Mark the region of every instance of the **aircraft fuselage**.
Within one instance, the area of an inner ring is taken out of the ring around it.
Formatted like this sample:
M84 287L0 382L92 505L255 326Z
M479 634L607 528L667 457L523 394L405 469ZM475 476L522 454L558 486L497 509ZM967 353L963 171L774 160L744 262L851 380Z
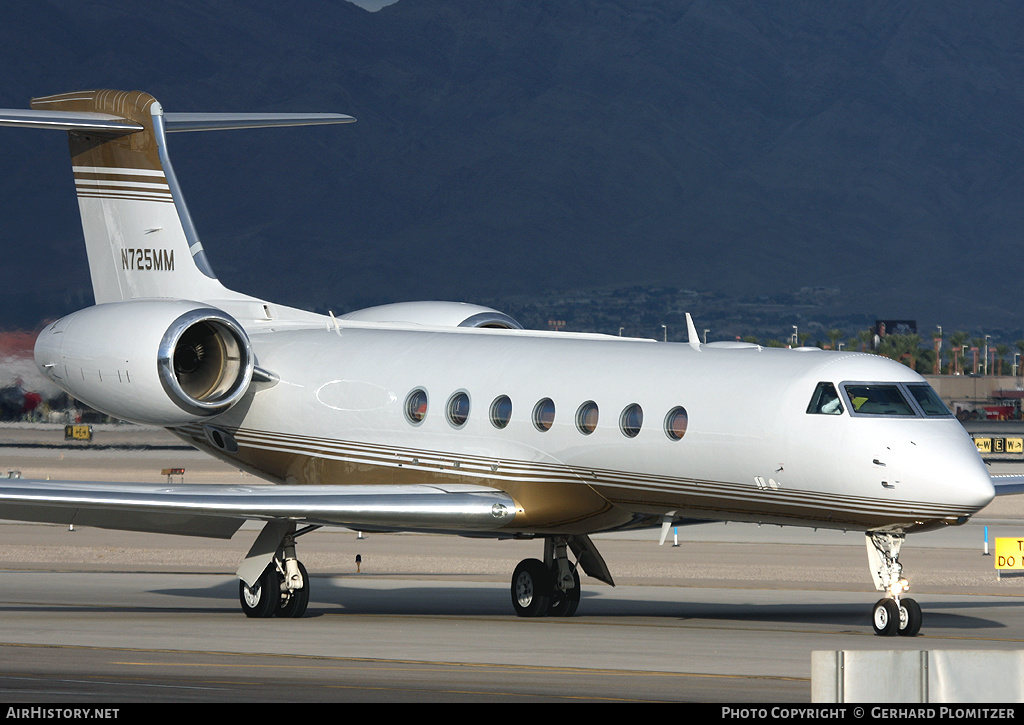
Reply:
M280 378L272 385L263 385L227 413L208 422L175 429L196 444L275 482L304 485L464 483L496 487L513 495L521 509L504 533L582 533L659 524L670 511L674 519L743 521L860 530L887 528L909 532L962 522L992 499L992 485L969 436L951 415L924 415L918 406L895 414L856 414L849 393L843 393L841 414L811 413L808 409L817 385L826 381L842 391L844 383L927 385L920 376L899 363L872 355L715 344L698 346L599 336L477 329L415 329L350 323L334 328L249 333L259 364ZM408 417L410 395L421 391L427 404L421 421ZM490 408L505 396L512 409L506 424L495 420ZM545 400L551 427L543 426Z

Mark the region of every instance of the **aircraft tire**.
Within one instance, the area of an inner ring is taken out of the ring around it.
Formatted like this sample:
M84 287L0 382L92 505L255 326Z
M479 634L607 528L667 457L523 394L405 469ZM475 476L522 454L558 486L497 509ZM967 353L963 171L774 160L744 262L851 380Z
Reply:
M899 627L900 619L900 614L899 607L893 599L885 598L878 601L873 608L872 617L872 623L875 634L881 636L890 636L896 634Z
M581 593L579 574L574 569L573 573L574 581L574 588L564 591L554 587L548 607L547 616L570 617L574 615L579 605Z
M527 559L518 564L513 574L511 588L511 594L513 606L517 615L521 617L541 617L547 614L553 590L553 580L551 574L541 561L534 559Z
M900 600L898 634L901 636L911 637L915 636L919 633L923 618L922 612L919 604L913 599L908 598Z
M306 570L304 566L301 562L297 562L298 566L303 582L303 588L292 591L288 599L282 599L275 613L277 617L284 618L301 618L304 614L308 605L310 593L310 584Z
M246 616L250 618L268 618L274 616L279 606L279 580L275 565L271 564L266 568L252 588L248 586L244 580L239 581L239 597L242 609Z

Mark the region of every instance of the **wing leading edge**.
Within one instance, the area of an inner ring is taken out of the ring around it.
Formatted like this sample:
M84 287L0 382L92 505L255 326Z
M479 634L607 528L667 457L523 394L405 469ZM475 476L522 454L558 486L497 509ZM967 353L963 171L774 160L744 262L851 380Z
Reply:
M517 505L509 495L493 489L466 485L340 486L220 485L165 485L72 481L61 482L16 479L0 484L0 518L124 530L224 538L230 538L246 520L291 522L300 525L323 525L365 529L439 531L470 534L491 532L510 524L516 515Z
M997 496L1020 494L1024 493L1024 474L1001 474L999 475L992 475L991 478Z

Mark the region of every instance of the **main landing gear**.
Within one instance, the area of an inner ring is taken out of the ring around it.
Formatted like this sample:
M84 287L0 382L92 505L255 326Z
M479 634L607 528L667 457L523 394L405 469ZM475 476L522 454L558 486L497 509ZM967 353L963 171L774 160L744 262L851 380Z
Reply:
M282 530L271 522L261 533L240 570L239 599L243 613L249 618L298 618L303 616L308 606L310 591L309 579L305 567L295 556L295 538L319 527L308 527L296 533L293 525ZM267 558L267 542L279 541L277 546L270 550L270 561L251 585L247 582L245 572L262 565Z
M308 605L310 592L308 578L305 568L299 561L293 560L295 570L290 576L286 573L290 567L289 563L276 559L268 566L252 588L242 579L239 583L239 596L242 609L246 616L252 618L266 618L275 616L285 618L295 618L302 617Z
M902 566L898 560L900 548L905 538L904 534L870 531L866 533L866 543L871 571L877 589L886 592L887 596L877 601L872 611L872 623L875 634L882 636L898 635L912 637L919 633L922 622L922 610L915 600L901 595L910 587L907 580L902 577Z
M527 559L519 563L513 573L511 584L511 599L516 615L522 617L569 617L574 615L580 602L580 577L577 569L582 567L587 574L613 586L615 585L604 561L588 537L584 536L556 536L545 538L544 560ZM570 547L578 558L576 563L570 562L567 551Z

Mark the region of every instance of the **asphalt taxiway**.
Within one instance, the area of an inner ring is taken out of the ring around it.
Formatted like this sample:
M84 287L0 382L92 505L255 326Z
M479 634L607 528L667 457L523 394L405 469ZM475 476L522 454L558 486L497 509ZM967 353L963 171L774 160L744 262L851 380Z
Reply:
M1024 578L997 578L991 556L984 556L984 527L991 537L1024 535L1024 496L999 499L964 527L908 538L901 557L925 617L920 637L875 638L868 617L877 595L869 578L862 534L729 524L681 528L660 547L657 532L595 538L617 582L615 588L584 578L581 604L575 618L521 620L512 614L508 581L518 560L542 554L539 542L478 540L439 536L320 530L299 539L299 556L311 574L312 592L307 616L298 620L247 620L239 610L235 569L259 529L246 525L230 542L0 521L0 699L6 702L165 702L466 701L489 702L646 701L809 702L811 651L847 649L1024 649ZM96 431L92 445L64 443L62 430L0 428L0 472L19 470L27 478L161 481L164 468L185 468L185 483L234 481L246 475L184 447L161 431L121 427Z

